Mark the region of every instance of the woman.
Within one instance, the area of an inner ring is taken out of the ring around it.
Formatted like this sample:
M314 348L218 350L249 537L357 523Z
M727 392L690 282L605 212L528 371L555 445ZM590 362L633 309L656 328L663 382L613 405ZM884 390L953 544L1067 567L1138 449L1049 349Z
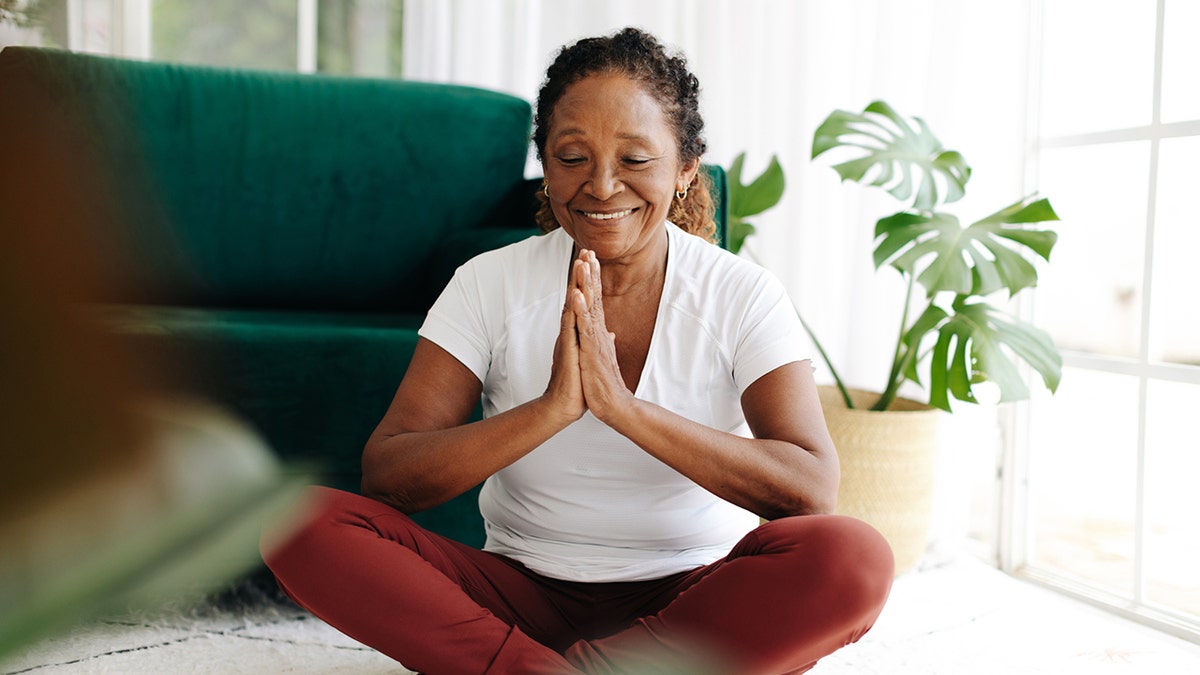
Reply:
M283 587L297 602L347 634L424 673L680 672L797 673L866 632L882 608L893 575L890 548L876 532L858 521L833 515L839 476L836 454L823 421L803 333L781 285L770 275L702 239L713 231L706 181L698 179L704 144L696 78L649 35L629 28L611 37L584 40L559 52L538 97L534 141L546 175L539 221L549 233L478 257L462 267L427 316L416 351L394 401L363 452L363 496L322 489L319 514L267 560ZM488 529L484 552L422 530L405 515L443 503L484 481L479 503ZM482 395L484 420L466 423Z

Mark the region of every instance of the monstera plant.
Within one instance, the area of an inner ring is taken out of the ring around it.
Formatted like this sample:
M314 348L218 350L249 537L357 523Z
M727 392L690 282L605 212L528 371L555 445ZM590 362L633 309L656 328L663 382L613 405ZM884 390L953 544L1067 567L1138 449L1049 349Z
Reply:
M860 113L838 110L829 115L814 133L812 157L836 157L833 167L844 180L884 189L903 204L902 210L879 219L875 225L874 266L894 268L908 283L888 376L871 410L888 410L906 380L922 386L928 393L930 405L950 411L952 399L977 403L974 388L985 382L993 383L1001 401L1021 400L1029 395L1018 362L1027 363L1053 392L1061 380L1061 358L1048 334L993 305L996 296L1010 297L1038 283L1037 257L1048 261L1058 235L1042 224L1059 219L1047 199L1029 195L967 225L944 208L963 197L972 172L960 153L945 148L921 118L905 118L883 101L874 101ZM774 204L783 191L782 172L775 159L765 173L747 185L741 184L742 155L728 170L730 181L730 248L736 252L754 229L742 220ZM811 329L806 325L848 408L855 408L848 390Z
M1061 379L1061 358L1048 334L991 304L997 293L1010 296L1037 285L1036 257L1048 261L1058 235L1041 224L1059 219L1047 199L1028 195L966 226L943 207L962 198L972 172L960 153L945 149L921 118L906 119L885 102L875 100L860 113L836 110L815 130L812 158L834 151L849 155L833 166L843 180L883 188L906 205L902 210L876 221L874 263L877 270L887 265L909 282L888 380L873 410L887 410L905 380L925 386L932 406L950 410L950 398L976 403L973 386L990 381L998 388L1000 402L1026 398L1029 393L1016 362L1025 361L1053 392ZM841 379L833 375L849 407L850 398ZM913 299L924 306L913 312ZM923 293L913 293L917 284Z
M808 324L800 317L836 385L818 387L825 419L839 457L841 472L837 512L869 522L885 536L894 551L897 575L915 568L927 547L937 470L939 427L953 400L977 402L976 390L986 383L1005 402L1029 396L1020 363L1026 363L1053 392L1061 379L1061 358L1047 333L1003 311L999 302L1037 284L1037 260L1048 261L1057 236L1043 225L1058 218L1047 199L1029 195L967 225L946 208L963 197L972 172L960 153L945 149L921 118L904 118L884 102L876 100L859 113L835 110L814 133L812 156L830 162L843 180L888 191L902 207L874 223L874 268L891 268L907 282L896 340L887 345L892 362L881 390L848 389ZM728 168L730 249L754 256L752 248L741 248L755 227L745 221L777 203L785 182L775 159L763 174L744 184L742 155ZM922 385L929 396L926 403L898 396L905 381Z

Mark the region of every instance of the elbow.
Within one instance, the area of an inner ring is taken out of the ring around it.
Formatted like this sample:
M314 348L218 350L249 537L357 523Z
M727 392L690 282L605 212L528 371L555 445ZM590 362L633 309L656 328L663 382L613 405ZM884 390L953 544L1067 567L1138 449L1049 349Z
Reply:
M836 490L832 495L809 493L789 495L785 498L776 500L774 505L758 515L766 520L772 520L789 517L817 515L829 515L835 513L836 507Z
M820 486L811 495L807 505L808 510L807 515L831 515L837 513L837 504L840 485L840 467L836 460L836 455L834 455L835 461L828 465L823 478L820 482Z
M364 449L361 462L361 471L360 492L364 496L392 507L408 515L420 510L408 496L408 491L396 480L390 477L381 460L383 453L370 441Z
M399 490L392 486L384 486L379 481L373 480L365 471L360 486L361 494L368 498L387 505L407 515L411 515L421 510L419 506L415 505L403 490Z
M811 499L804 505L804 511L799 515L831 515L836 513L837 501L837 493L835 489L831 494Z
M381 481L377 480L372 473L364 470L360 484L360 491L362 495L373 500L383 503L409 514L409 511L398 497L396 492L384 486Z
M806 504L806 515L831 515L836 513L838 497L840 486L840 465L836 451L831 449L828 453L824 454L825 460L819 473L815 485L810 494Z
M776 509L776 517L819 515L831 515L836 513L840 478L840 470L837 464L831 464L822 473L794 486L785 498L781 500Z
M836 490L831 495L819 494L810 494L791 500L788 504L778 507L775 511L774 518L786 517L820 515L833 515L836 511Z

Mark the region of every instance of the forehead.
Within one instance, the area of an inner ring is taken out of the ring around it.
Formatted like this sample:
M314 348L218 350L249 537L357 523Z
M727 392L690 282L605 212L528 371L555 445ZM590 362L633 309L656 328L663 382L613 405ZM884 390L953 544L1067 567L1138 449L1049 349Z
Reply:
M549 126L549 138L573 136L641 137L666 142L670 141L672 133L662 106L643 84L620 74L595 74L581 79L568 87L554 107Z

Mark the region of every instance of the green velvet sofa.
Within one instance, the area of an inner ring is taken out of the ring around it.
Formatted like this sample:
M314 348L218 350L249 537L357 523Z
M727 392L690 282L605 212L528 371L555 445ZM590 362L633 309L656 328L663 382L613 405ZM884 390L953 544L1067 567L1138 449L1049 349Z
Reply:
M253 426L288 465L315 467L326 484L357 491L362 446L386 409L411 357L423 315L457 266L475 254L537 234L533 219L539 180L525 178L531 116L528 102L505 94L453 85L225 69L136 61L43 49L10 47L0 52L0 92L11 92L2 105L35 109L30 119L55 119L58 147L76 169L85 166L88 186L64 187L97 235L92 237L107 282L85 299L168 385L222 404ZM428 526L472 545L483 541L474 491L417 517ZM0 149L22 132L11 120L0 125ZM710 167L720 205L725 191L723 171Z

